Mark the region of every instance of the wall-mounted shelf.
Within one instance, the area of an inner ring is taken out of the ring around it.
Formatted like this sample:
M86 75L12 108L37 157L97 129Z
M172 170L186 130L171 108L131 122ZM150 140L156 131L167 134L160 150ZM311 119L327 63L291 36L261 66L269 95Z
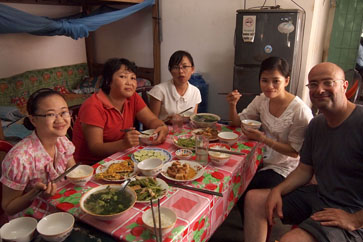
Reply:
M62 5L72 5L81 6L85 4L90 5L98 5L107 3L108 4L134 4L143 2L143 0L0 0L0 2L11 3L15 3L36 4L41 4Z

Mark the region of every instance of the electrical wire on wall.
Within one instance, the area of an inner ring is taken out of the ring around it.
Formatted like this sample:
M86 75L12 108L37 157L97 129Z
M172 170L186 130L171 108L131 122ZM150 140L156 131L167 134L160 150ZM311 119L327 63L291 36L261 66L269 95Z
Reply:
M306 12L303 7L302 7L293 0L290 0L303 11L302 24L303 28L302 26L302 35L301 33L302 38L301 40L302 42L304 37L305 28L305 24ZM299 80L300 78L302 62L302 56L304 55L300 54L299 67L300 72L299 73ZM296 94L297 93L298 85L297 85L294 93ZM303 42L302 43L301 48L301 50L303 46ZM302 51L300 52L303 53Z
M260 10L265 9L279 9L280 7L280 5L277 5L277 1L275 0L275 5L273 6L266 6L266 4L267 0L264 0L264 1L263 5L259 6L251 7L247 9L262 9ZM246 0L244 1L245 3L246 6Z

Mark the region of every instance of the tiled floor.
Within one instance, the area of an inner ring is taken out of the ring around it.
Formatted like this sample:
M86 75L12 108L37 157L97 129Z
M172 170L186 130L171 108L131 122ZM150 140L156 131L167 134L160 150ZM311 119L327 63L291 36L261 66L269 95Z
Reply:
M234 207L229 215L222 225L220 226L209 241L210 242L242 242L244 241L243 237L244 231L243 232L241 217L237 207ZM271 236L270 234L269 242L274 242L279 239L281 235L290 230L291 226L287 225L284 225L279 222L279 223L275 225L272 229Z

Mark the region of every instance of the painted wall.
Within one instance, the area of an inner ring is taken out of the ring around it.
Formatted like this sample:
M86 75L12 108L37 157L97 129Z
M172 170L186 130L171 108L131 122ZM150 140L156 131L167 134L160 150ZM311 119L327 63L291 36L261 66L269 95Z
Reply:
M210 86L209 89L209 112L216 113L225 118L228 117L227 103L225 97L217 94L219 92L228 92L232 90L233 80L234 47L233 42L236 19L236 10L244 8L244 1L236 0L229 0L228 2L216 0L186 0L182 1L174 0L168 0L161 3L163 39L161 50L162 82L170 78L170 74L166 67L170 56L176 49L184 49L190 52L195 60L196 71L201 73ZM302 68L300 80L300 86L298 90L298 95L302 96L304 90L303 85L309 69L304 67L308 62L318 63L321 59L322 49L320 50L320 45L324 32L325 18L326 14L321 12L319 16L315 16L318 10L327 12L329 1L319 0L295 0L306 12L306 19L303 49ZM276 2L283 8L300 8L291 1L287 0L281 1ZM246 0L246 8L261 6L265 0ZM272 5L276 1L267 0L266 5ZM311 39L314 43L310 44ZM312 32L314 36L310 36Z
M68 37L60 36L44 37L46 36L38 36L27 34L0 34L0 78L8 77L25 71L73 64L86 62L85 43L84 39L74 40ZM22 4L7 4L7 5L32 14L40 16L57 17L61 17L74 14L80 11L79 7L44 5Z
M162 40L161 47L161 81L166 81L172 77L166 68L170 55L178 49L188 50L193 56L197 72L201 73L209 85L209 112L217 113L224 118L228 117L226 106L225 96L219 96L216 92L226 92L232 90L233 83L234 37L236 10L244 8L244 2L246 2L246 8L263 5L264 0L230 0L226 1L212 0L160 0ZM42 37L25 34L10 34L8 35L0 35L0 78L5 77L31 69L43 68L78 63L86 61L84 40L73 40L67 37ZM95 32L96 54L96 61L101 63L112 57L124 57L134 61L141 66L152 67L153 63L152 50L152 36L151 7L120 21L104 26ZM312 66L321 61L322 55L327 14L330 2L325 0L295 0L306 12L306 21L303 44L302 68L298 91L298 95L308 100L305 85L308 71ZM24 4L7 4L34 14L56 17L74 13L80 10L76 7L36 5ZM283 8L298 8L291 0L280 0L276 2ZM266 5L273 5L275 0L267 0Z

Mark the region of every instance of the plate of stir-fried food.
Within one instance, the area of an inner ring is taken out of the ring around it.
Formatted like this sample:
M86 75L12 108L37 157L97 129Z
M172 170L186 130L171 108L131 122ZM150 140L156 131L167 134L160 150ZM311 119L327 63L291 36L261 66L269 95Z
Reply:
M123 181L128 178L135 176L137 172L134 162L130 159L126 159L128 160L116 160L107 162L101 165L96 169L96 173L95 175L96 179L101 179L107 181L116 182Z
M218 137L218 133L219 133L217 129L208 127L206 128L202 129L196 129L191 132L195 135L201 135L206 136L209 140L210 141L215 141L219 139Z
M143 203L149 203L151 198L153 200L164 197L167 192L169 186L168 186L166 182L159 178L151 177L146 177L138 176L130 182L128 186L136 192L137 196L136 202Z
M181 160L177 160L179 161L174 161L164 164L161 174L166 178L170 180L181 182L191 181L195 180L199 178L203 175L204 169L204 167L198 163L193 161Z
M174 136L173 141L175 146L179 148L192 149L196 148L195 147L195 136L192 134L188 134L184 135Z

